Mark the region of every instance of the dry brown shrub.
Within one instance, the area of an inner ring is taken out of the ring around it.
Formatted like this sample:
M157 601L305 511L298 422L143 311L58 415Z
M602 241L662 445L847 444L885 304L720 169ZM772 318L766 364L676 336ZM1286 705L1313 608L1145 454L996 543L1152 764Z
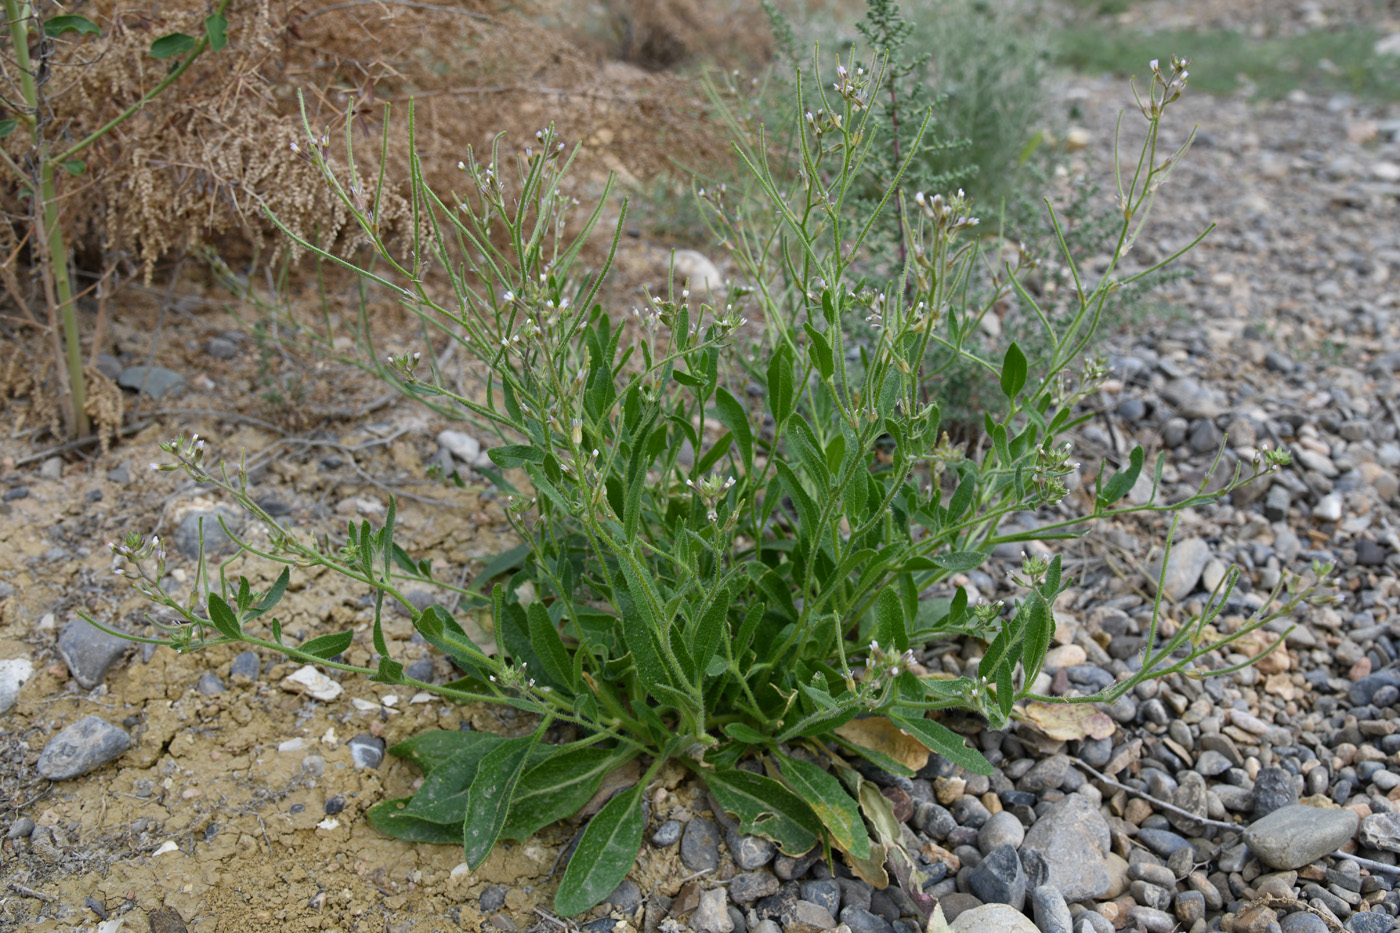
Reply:
M719 150L719 139L703 118L692 81L625 63L602 61L564 28L547 26L541 7L476 0L438 4L372 0L290 3L267 0L233 0L228 11L230 45L221 52L207 52L176 85L88 152L85 176L63 180L64 218L82 265L95 266L96 253L122 256L148 270L162 257L200 243L261 247L273 240L263 207L301 236L328 243L344 237L349 216L306 161L293 157L288 144L304 138L296 105L297 91L304 93L312 126L330 131L332 160L343 165L344 126L352 121L361 171L375 170L384 103L394 103L387 177L400 183L407 177L406 103L418 100L418 147L430 185L448 191L467 145L483 146L501 129L520 140L552 119L568 139L585 141L583 170L615 169L643 179L666 169L668 155L682 150L692 159ZM198 36L212 4L185 0L147 4L137 12L108 0L97 0L81 11L104 27L102 37L60 37L45 90L51 135L62 145L83 138L158 82L168 66L147 54L152 39L177 30ZM650 33L709 37L729 20L704 20L693 0L671 4L634 0L625 4ZM29 208L10 178L0 193L0 209L22 240ZM392 230L406 215L402 184L392 190L381 220ZM14 133L2 145L12 157L22 160L29 146L24 133Z

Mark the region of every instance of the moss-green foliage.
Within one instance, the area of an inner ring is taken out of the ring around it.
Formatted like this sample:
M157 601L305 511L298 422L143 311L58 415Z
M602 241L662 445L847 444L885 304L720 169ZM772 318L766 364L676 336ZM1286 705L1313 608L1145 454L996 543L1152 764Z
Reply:
M1235 92L1247 80L1260 98L1277 99L1298 88L1317 93L1349 92L1371 100L1400 101L1400 56L1376 54L1374 47L1381 34L1369 27L1354 27L1331 31L1314 30L1297 36L1252 39L1233 31L1172 30L1147 32L1095 22L1063 30L1055 39L1057 61L1080 71L1126 74L1141 70L1141 63L1158 56L1165 47L1192 58L1191 80L1194 87L1216 94Z

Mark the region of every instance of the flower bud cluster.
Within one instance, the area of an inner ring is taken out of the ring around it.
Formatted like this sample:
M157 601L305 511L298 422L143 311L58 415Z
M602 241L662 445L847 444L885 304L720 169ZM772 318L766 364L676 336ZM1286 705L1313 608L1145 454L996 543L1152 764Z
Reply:
M414 371L421 360L421 353L416 351L412 353L391 354L386 357L387 365L407 384L416 384L419 380Z
M1164 73L1159 60L1155 59L1149 62L1149 68L1153 76L1152 84L1145 101L1138 93L1134 84L1134 94L1141 111L1150 122L1159 119L1167 105L1177 100L1184 91L1189 75L1188 67L1191 60L1171 55L1169 69Z
M1033 476L1033 482L1037 488L1042 504L1052 504L1058 502L1069 493L1063 478L1080 469L1080 462L1071 462L1072 445L1067 442L1059 446L1042 446L1037 449L1036 461Z
M831 87L857 112L864 109L868 103L866 91L868 83L868 77L863 67L855 67L854 73L841 64L837 64L836 80Z
M959 189L955 195L945 199L941 193L928 196L922 191L917 192L914 199L924 217L934 224L936 236L944 237L951 240L958 232L979 225L979 218L971 215L971 198L966 195L963 189Z
M1007 576L1016 585L1025 588L1037 588L1044 584L1051 562L1049 558L1037 555L1030 555L1023 551L1021 553L1022 565L1020 574L1013 570L1009 570Z
M699 496L707 508L706 517L710 523L717 526L719 505L736 482L734 477L730 476L722 481L716 474L701 479L699 483L689 479L685 479L685 485ZM735 516L731 512L730 525L733 521Z

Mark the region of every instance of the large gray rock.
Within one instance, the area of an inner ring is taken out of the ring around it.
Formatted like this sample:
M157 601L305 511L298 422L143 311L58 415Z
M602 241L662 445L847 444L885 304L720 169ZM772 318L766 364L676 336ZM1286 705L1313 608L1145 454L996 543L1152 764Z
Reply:
M1035 924L1021 912L1003 904L987 904L960 914L950 925L954 933L1040 933Z
M165 367L138 365L124 368L115 380L120 387L139 391L154 399L160 399L168 395L177 394L186 386L186 380L182 375Z
M1360 818L1354 811L1343 809L1325 809L1296 804L1278 809L1253 823L1245 830L1244 840L1250 850L1262 863L1279 870L1290 870L1300 868L1336 850L1357 832Z
M131 739L127 732L95 716L89 716L69 726L50 739L41 753L36 766L40 776L53 781L66 780L85 774L122 755L130 745Z
M1080 794L1070 794L1047 810L1028 831L1020 849L1023 858L1030 852L1038 853L1049 867L1048 878L1042 882L1058 889L1068 903L1101 898L1109 890L1110 876L1105 859L1111 848L1111 835L1107 822L1094 804Z
M237 535L241 525L241 515L228 506L220 506L214 509L198 509L189 512L182 517L173 535L175 550L190 561L199 557L202 527L203 550L206 556L213 556L232 550L233 542L224 530L225 525ZM219 521L223 517L223 526Z
M60 655L77 683L85 689L92 689L102 682L110 670L133 643L102 631L83 619L79 618L68 622L60 632L57 646Z
M1194 590L1211 555L1210 546L1201 538L1189 538L1174 543L1166 563L1165 575L1161 577L1162 565L1160 560L1153 562L1149 569L1150 584L1156 590L1160 575L1162 582L1162 593L1169 599L1175 601L1182 600Z

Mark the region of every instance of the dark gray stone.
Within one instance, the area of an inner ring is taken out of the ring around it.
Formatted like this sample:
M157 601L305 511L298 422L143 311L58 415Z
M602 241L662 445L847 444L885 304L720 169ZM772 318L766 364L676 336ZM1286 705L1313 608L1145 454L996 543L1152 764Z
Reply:
M230 665L229 674L230 679L240 676L249 678L251 680L257 680L260 673L260 661L258 656L254 651L246 650L239 653Z
M366 733L361 733L352 738L348 744L354 765L358 769L377 769L383 760L386 745L384 740Z
M224 360L232 359L238 352L238 346L234 341L221 337L213 337L206 343L205 350L207 354L217 359Z
M662 823L652 835L651 840L654 845L661 847L669 847L680 840L683 826L679 821L672 819Z
M493 885L483 891L479 899L479 909L484 913L494 912L499 910L504 906L507 893L505 886Z
M80 618L68 622L59 634L58 650L75 681L85 689L92 689L102 682L111 669L133 643L106 633Z
M435 683L435 666L432 658L423 658L409 665L405 670L406 676L423 683Z
M841 902L841 888L835 879L812 879L800 883L800 892L801 898L824 908L834 917L839 913Z
M856 906L849 906L842 909L838 919L847 925L853 933L894 933L894 928L890 922L866 909Z
M1330 933L1328 925L1319 917L1314 914L1300 911L1289 914L1279 921L1280 933Z
M1356 833L1360 820L1354 811L1344 809L1328 810L1296 804L1281 808L1254 822L1245 831L1244 840L1253 854L1264 864L1280 870L1296 869L1334 851Z
M1389 914L1370 911L1363 911L1355 914L1346 921L1345 930L1349 933L1389 933L1394 929L1395 921Z
M781 884L776 877L766 872L745 872L734 877L729 884L729 899L737 904L747 904L778 893Z
M1257 819L1282 808L1298 803L1298 793L1291 774L1280 767L1266 767L1261 769L1254 782L1253 797L1253 815Z
M12 840L29 837L34 830L36 825L35 821L29 817L25 816L17 818L7 832L5 838Z
M67 727L48 741L39 757L36 768L42 777L54 781L70 779L87 773L117 758L128 749L132 740L127 732L95 716L88 716Z
M947 838L948 834L957 827L957 822L949 811L944 807L938 804L921 801L916 806L914 820L915 826L932 840L940 842Z
M719 829L713 821L700 817L696 817L687 823L682 834L680 852L682 861L690 871L715 870L719 863Z
M802 856L790 856L780 853L773 863L773 871L781 881L791 881L801 878L821 857L822 851L821 846L817 846Z
M1034 920L1041 933L1073 933L1071 913L1063 895L1056 889L1048 885L1039 885L1031 893L1031 903Z
M755 871L772 861L776 853L776 845L769 840L757 836L745 835L733 830L726 830L726 843L737 866L744 871Z
M1059 789L1069 773L1072 766L1071 760L1066 755L1053 755L1036 763L1017 783L1017 789L1038 795L1052 789ZM1112 675L1108 675L1110 686L1113 680Z
M160 399L170 395L177 394L185 388L186 380L182 375L165 367L138 365L124 368L115 380L120 387L138 391L154 399Z
M1012 845L1006 844L993 849L968 875L968 889L984 903L1003 903L1020 910L1024 904L1027 886L1027 881L1017 851Z
M210 671L201 675L197 682L196 687L199 693L208 696L213 696L225 692L226 688L222 680L214 672Z
M611 905L614 910L630 915L642 903L642 894L640 888L634 881L624 879L604 902Z
M1071 794L1045 811L1027 833L1020 850L1023 856L1029 851L1038 852L1050 869L1046 883L1060 891L1068 902L1100 898L1108 891L1111 880L1105 858L1110 849L1111 838L1108 824L1096 806L1081 794ZM1062 857L1065 852L1075 852L1075 858Z
M1179 849L1190 846L1189 841L1176 833L1161 829L1140 829L1138 835L1138 841L1159 856L1166 858Z
M214 509L199 509L186 513L177 526L173 536L175 550L187 559L194 560L199 557L202 526L203 547L205 556L214 556L232 550L233 542L220 523L220 515L229 529L237 534L241 525L241 517L231 507L221 506Z

